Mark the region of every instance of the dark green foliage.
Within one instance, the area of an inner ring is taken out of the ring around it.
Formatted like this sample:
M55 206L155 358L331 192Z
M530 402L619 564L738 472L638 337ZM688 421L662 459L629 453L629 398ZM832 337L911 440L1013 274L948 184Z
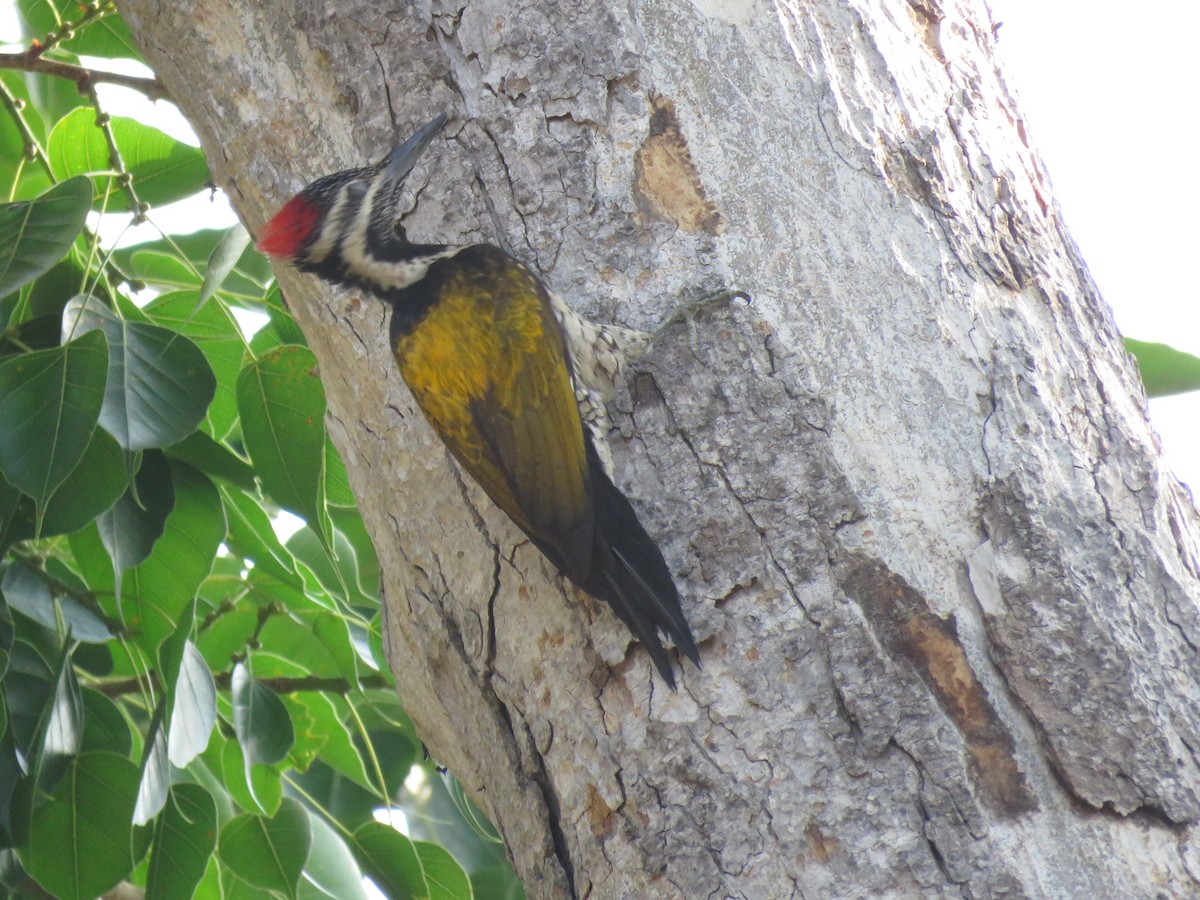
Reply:
M282 303L270 270L242 228L169 236L112 252L85 225L89 211L154 220L157 206L203 191L208 174L202 153L137 120L106 116L68 80L0 71L0 788L0 893L94 897L127 880L155 899L198 896L365 897L364 872L393 897L523 897L497 837L453 783L436 774L396 696L379 634L378 561L354 504L344 468L324 430L325 400L315 360ZM85 5L57 0L17 0L23 28L58 63L78 64L80 55L138 59L128 32L109 0ZM374 819L380 809L403 811L413 823L413 840ZM307 524L284 541L273 526L283 508ZM250 338L233 311L257 311L268 325ZM402 787L410 773L424 774L426 789L410 793Z

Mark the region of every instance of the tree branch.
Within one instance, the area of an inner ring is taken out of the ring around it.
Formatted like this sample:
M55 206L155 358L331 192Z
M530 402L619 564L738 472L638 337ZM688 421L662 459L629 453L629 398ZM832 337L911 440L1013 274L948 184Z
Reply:
M97 84L104 83L130 88L139 92L152 100L171 99L167 90L158 78L130 75L88 68L77 64L46 59L42 55L43 49L36 45L25 51L14 53L0 53L0 69L10 69L41 74L73 80L81 94L86 94Z
M324 691L341 694L347 694L360 689L385 688L391 687L390 683L381 675L373 675L359 679L357 686L344 678L311 676L266 678L258 679L259 683L280 694L286 694L299 691ZM139 679L131 678L117 681L101 682L91 685L108 697L116 697L141 691L142 685ZM226 671L215 675L215 681L218 689L228 689L232 675ZM152 680L158 685L157 678L151 675Z

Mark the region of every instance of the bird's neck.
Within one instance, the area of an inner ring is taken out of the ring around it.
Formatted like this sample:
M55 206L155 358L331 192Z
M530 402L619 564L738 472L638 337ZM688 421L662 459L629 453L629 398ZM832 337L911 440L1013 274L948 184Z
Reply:
M336 285L363 290L393 303L399 294L423 279L431 265L438 260L453 256L463 248L457 246L436 244L412 244L397 237L383 241L371 240L346 240L324 259L309 262L300 266Z

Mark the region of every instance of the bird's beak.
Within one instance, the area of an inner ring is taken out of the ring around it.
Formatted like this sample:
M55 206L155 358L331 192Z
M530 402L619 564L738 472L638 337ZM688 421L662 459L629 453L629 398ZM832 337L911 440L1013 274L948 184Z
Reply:
M402 144L392 151L384 161L384 170L385 186L397 187L412 168L422 153L443 126L449 117L444 113L422 127Z

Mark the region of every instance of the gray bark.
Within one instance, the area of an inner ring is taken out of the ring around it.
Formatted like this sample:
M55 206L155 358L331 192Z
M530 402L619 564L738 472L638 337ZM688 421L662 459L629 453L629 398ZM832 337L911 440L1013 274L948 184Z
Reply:
M1048 179L995 62L988 10L972 0L775 0L632 0L278 3L122 0L142 48L200 134L215 174L253 230L307 180L376 158L439 109L458 117L414 172L406 227L413 240L501 242L582 312L625 325L649 327L671 308L725 288L749 291L754 303L719 305L667 330L617 401L611 450L623 485L673 568L705 661L670 694L609 610L572 592L473 484L463 480L416 409L390 361L381 306L281 271L284 291L321 362L333 429L385 568L389 649L405 704L435 756L449 766L501 829L531 897L1193 896L1200 891L1200 695L1197 513L1160 461L1134 368L1061 220Z

